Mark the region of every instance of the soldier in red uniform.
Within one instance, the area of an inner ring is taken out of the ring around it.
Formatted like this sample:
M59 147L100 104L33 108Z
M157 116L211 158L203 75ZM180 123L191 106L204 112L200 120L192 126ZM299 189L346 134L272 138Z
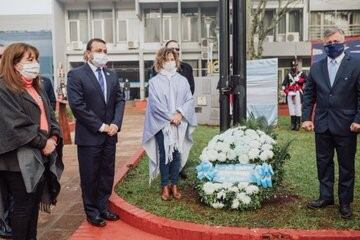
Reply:
M291 130L295 130L298 131L300 127L301 115L302 106L301 108L301 102L303 91L304 84L306 80L306 74L298 70L298 64L296 59L291 62L291 69L289 73L285 78L282 84L282 88L285 94L286 94L289 111L291 118Z

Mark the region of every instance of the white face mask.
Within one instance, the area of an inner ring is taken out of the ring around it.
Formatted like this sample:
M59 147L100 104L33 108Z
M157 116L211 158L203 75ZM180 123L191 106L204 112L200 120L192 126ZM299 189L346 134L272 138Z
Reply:
M34 79L39 75L40 71L40 66L38 62L34 62L36 63L32 63L20 64L22 65L22 69L19 71L21 75L28 79Z
M92 62L96 67L104 67L108 61L108 57L107 54L103 53L93 53L93 57Z
M168 61L167 63L166 61L163 67L164 70L168 72L172 72L176 71L176 62L174 61Z

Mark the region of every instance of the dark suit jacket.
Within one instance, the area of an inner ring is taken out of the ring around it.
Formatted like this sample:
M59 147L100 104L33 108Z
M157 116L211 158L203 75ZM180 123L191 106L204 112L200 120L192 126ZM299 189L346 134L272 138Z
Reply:
M50 79L45 77L41 77L42 86L50 102L51 106L55 112L56 104L56 99L53 86Z
M312 65L307 80L304 92L303 109L303 121L311 120L314 105L316 102L315 117L315 133L322 133L328 130L333 134L341 136L347 136L353 134L350 130L351 122L360 123L360 60L346 53L346 54L342 61L332 87L330 84L326 58Z
M116 74L107 69L104 69L104 74L106 79L107 89L107 102L105 102L100 86L96 77L89 65L86 62L86 64L71 70L68 74L67 90L69 103L76 120L75 141L76 145L89 146L96 146L101 145L107 140L111 143L117 143L117 135L111 137L104 133L100 133L99 130L103 123L108 124L116 124L120 131L122 123L125 106L125 99L120 87Z
M193 74L193 68L187 63L181 61L180 63L180 67L177 71L183 76L186 78L190 86L191 93L194 94L195 88L195 84ZM150 77L151 78L157 75L157 71L156 73L154 66L152 69L152 71Z

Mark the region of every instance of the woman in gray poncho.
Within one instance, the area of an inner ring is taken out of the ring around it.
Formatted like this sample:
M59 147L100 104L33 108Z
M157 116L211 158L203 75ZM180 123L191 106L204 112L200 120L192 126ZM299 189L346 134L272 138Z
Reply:
M176 71L179 64L178 56L173 49L161 48L157 54L155 62L155 70L159 73L149 81L149 93L148 104L145 119L145 123L143 137L143 146L150 159L149 164L149 170L150 182L160 172L161 178L162 194L161 196L163 200L169 200L171 193L175 199L181 199L181 194L177 186L179 172L186 162L192 145L192 133L196 125L196 119L191 91L187 80Z

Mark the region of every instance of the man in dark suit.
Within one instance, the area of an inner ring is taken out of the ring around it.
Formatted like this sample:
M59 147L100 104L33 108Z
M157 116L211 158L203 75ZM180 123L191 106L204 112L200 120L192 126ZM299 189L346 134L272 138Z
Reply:
M107 58L107 50L105 41L101 39L91 39L87 44L84 56L86 63L79 67L71 70L68 74L67 90L69 103L74 115L76 119L75 142L77 145L82 195L85 212L89 223L98 227L102 227L106 225L105 220L114 221L118 220L119 216L108 209L108 199L111 195L114 176L115 154L115 148L117 141L117 133L121 128L125 105L125 100L120 88L117 75L106 68Z
M305 87L303 107L303 122L302 126L305 130L310 131L315 130L316 157L317 161L318 178L320 185L320 195L318 199L309 203L308 207L312 209L322 208L334 204L334 196L333 192L334 178L334 150L336 150L339 167L339 183L338 194L340 207L339 208L340 213L343 218L347 219L352 216L352 212L350 204L353 200L355 169L354 171L354 160L356 151L357 139L356 133L360 131L360 61L349 54L344 52L344 43L345 39L343 31L337 27L333 27L324 32L324 48L328 57L312 65L308 79ZM311 120L313 109L316 102L315 117L315 126Z

